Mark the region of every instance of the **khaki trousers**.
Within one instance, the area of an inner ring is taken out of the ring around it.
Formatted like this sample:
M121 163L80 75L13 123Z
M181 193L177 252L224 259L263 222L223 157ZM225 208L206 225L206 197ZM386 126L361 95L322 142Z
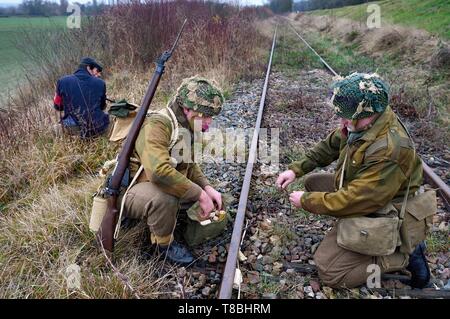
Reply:
M337 243L337 228L333 227L331 231L327 234L319 246L314 255L314 261L318 269L319 276L325 285L335 288L353 288L366 283L367 277L373 273L373 270L367 272L368 265L375 264L379 266L382 273L399 270L407 266L409 256L398 252L388 256L378 257L360 254L340 247ZM334 192L334 175L325 173L310 174L305 181L305 189L308 191L317 191Z
M187 209L194 203L180 201L179 199L162 191L157 185L151 182L142 182L133 186L129 191L126 197L124 207L124 215L127 217L146 221L151 233L151 242L161 245L168 245L173 239L173 232L175 228L179 209Z

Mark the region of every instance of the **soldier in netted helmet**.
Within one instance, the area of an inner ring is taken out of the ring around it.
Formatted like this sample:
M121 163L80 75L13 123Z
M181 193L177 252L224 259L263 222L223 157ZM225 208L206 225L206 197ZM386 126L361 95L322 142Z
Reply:
M424 195L417 192L422 182L422 164L413 146L413 142L405 128L388 104L389 88L377 74L354 73L344 78L339 78L333 83L330 103L340 120L340 126L332 131L325 140L321 141L308 151L297 161L290 164L288 170L280 174L276 182L278 187L285 188L295 180L319 167L325 167L337 160L336 172L332 174L326 173L315 173L307 176L304 182L305 191L295 191L290 194L290 200L292 204L311 213L338 217L338 223L325 237L315 253L314 260L320 277L326 286L351 288L364 284L371 273L369 266L374 265L380 267L381 273L399 270L405 268L411 272L411 286L422 288L429 282L430 274L424 254L424 242L428 220L435 211L435 195L425 192ZM399 217L400 222L397 227L382 229L389 232L382 240L374 239L378 236L367 227L357 228L364 222L373 224L382 220L375 217L389 217L384 221L395 224ZM379 244L388 237L393 251L380 252L384 247ZM408 207L403 213L401 207Z
M207 219L213 210L220 210L222 206L222 195L212 187L198 165L193 159L193 139L186 139L180 134L183 131L193 135L195 129L206 131L212 122L212 116L220 114L224 100L221 90L212 81L198 76L194 76L183 80L175 95L169 102L167 107L147 117L136 140L135 149L135 156L143 166L144 171L140 176L136 185L131 188L125 198L124 213L128 218L145 219L150 229L152 243L157 245L158 249L164 253L168 260L178 264L190 264L194 259L192 255L187 248L174 240L173 235L177 220L179 209L187 209L194 203L198 201L201 211L199 219ZM180 149L191 154L188 159L184 153L181 160L172 156L172 149Z

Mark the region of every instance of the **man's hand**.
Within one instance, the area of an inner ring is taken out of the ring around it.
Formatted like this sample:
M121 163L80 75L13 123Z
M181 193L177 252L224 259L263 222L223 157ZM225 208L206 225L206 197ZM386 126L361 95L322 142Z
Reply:
M199 200L199 204L201 209L200 216L199 216L201 220L205 220L209 218L210 214L214 209L214 204L212 200L208 194L203 190L202 191Z
M204 190L208 195L216 206L217 210L221 210L222 208L222 198L221 194L212 187L208 185L204 188Z
M289 199L292 204L296 207L298 208L302 208L301 203L301 197L303 196L304 192L305 191L294 191L296 192L292 192L289 196Z
M291 170L286 170L288 171L285 171L279 175L276 181L276 187L284 189L295 180L295 172Z

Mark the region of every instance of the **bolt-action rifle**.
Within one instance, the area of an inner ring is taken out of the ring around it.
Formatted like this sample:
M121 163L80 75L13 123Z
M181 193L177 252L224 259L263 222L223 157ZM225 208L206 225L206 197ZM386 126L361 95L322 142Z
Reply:
M99 243L106 251L112 253L114 249L114 232L118 219L119 211L117 207L117 203L120 192L123 179L126 173L136 140L149 108L160 80L165 68L165 64L172 55L177 45L187 20L186 18L171 49L163 53L156 61L156 69L150 81L141 106L135 118L119 155L117 163L111 177L109 178L105 192L107 199L107 208L98 232L96 236Z

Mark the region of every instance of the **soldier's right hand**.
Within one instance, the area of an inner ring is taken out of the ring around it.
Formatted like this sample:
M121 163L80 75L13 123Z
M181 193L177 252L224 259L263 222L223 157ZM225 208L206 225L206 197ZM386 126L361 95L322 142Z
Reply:
M199 199L199 204L201 209L200 218L203 220L205 220L209 218L210 214L214 209L214 204L210 197L208 195L203 189Z
M288 171L285 171L279 175L276 181L276 187L284 189L295 180L296 176L295 177L295 172L291 170L286 170Z

